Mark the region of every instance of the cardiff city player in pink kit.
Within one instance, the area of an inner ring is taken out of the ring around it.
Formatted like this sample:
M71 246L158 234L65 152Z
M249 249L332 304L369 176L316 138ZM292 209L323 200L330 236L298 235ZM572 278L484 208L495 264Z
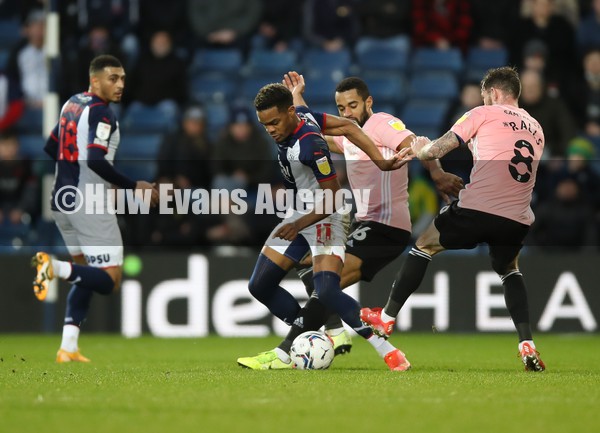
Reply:
M345 136L326 136L330 152L345 154L349 182L353 190L363 192L355 195L357 212L346 243L346 252L340 287L345 288L361 280L370 281L379 271L398 257L410 242L411 226L408 204L408 170L406 166L394 171L381 171L371 160L369 156ZM335 98L340 116L355 121L372 140L385 158L390 157L403 148L409 148L415 136L399 119L385 112L373 113L373 100L366 82L357 77L348 77L339 82L336 88ZM286 337L277 348L254 356L239 358L238 362L241 366L253 369L280 369L291 368L288 355L294 338L303 332L317 329L325 324L326 332L333 340L337 355L350 351L351 339L337 314L329 316L329 310L315 298L311 297L292 325ZM290 71L285 77L284 82L294 97L293 101L299 111L311 113L320 124L328 123L329 116L311 112L302 96L305 86L303 77L294 71ZM442 195L450 194L456 196L463 186L461 178L442 171L438 161L425 162ZM396 357L385 358L387 364L395 370L407 370L410 366L403 354L396 352ZM310 293L314 290L312 267L305 267L298 272Z
M360 318L380 335L389 336L393 329L396 316L410 295L416 291L421 283L432 256L447 249L472 249L480 243L488 243L492 267L502 279L507 307L518 334L520 355L526 371L543 371L545 367L534 345L529 319L529 309L525 283L517 262L522 243L534 219L530 204L538 166L544 147L544 135L540 124L524 110L518 107L521 85L517 72L508 66L487 71L481 83L481 92L485 105L473 109L462 116L446 134L433 141L419 136L412 144L414 154L423 161L439 158L465 142L473 154L474 165L470 177L470 183L459 193L459 199L441 210L433 222L417 240L393 284L388 302L384 308L362 308Z

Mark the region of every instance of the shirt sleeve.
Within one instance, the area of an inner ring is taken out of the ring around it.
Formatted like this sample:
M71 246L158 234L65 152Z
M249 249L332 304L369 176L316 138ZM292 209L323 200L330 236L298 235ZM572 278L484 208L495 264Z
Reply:
M319 183L333 179L337 177L326 142L321 135L315 132L311 132L300 138L300 151L299 160L305 165L310 167Z
M102 104L94 104L90 106L89 125L88 148L100 148L106 153L108 150L109 139L116 128L116 122L112 113L106 105Z
M316 122L321 130L324 131L326 124L326 113L322 113L313 111L307 106L296 106L296 112L302 113L311 118Z
M457 120L450 130L453 132L465 142L471 139L475 134L485 119L484 106L479 106L467 112Z
M381 120L376 126L374 130L376 137L374 136L381 146L389 148L395 151L402 142L405 139L413 133L411 130L407 129L405 124L400 119L393 117L389 117L389 118Z

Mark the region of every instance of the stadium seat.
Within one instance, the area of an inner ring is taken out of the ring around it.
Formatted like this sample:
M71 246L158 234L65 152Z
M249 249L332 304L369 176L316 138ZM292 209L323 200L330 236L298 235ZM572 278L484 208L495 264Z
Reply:
M453 99L458 97L459 91L457 80L453 74L449 72L428 72L413 76L409 84L409 96L412 98L448 99Z
M223 76L222 74L214 73L209 73L195 76L190 79L190 91L194 99L203 103L222 102L230 100L237 96L237 81Z
M195 52L190 69L190 73L193 75L206 72L220 72L229 75L237 75L239 72L243 64L242 53L236 49L202 49Z
M46 140L42 135L33 134L31 135L18 135L19 147L19 152L21 156L34 160L41 159L46 159L50 157L44 152L44 148Z
M116 158L121 161L124 160L156 160L162 140L162 136L159 134L147 134L139 135L125 134L121 136L121 141L117 151Z
M508 52L504 49L500 49L488 50L477 47L473 47L469 51L467 55L465 76L468 81L480 81L488 69L504 66L507 64L508 58Z
M19 134L42 134L43 115L43 111L41 109L37 110L28 108L26 107L21 117L15 126L16 130Z
M411 43L410 38L406 35L398 35L390 38L379 38L367 36L360 37L355 46L355 51L358 53L375 48L383 48L401 51L410 52L411 48Z
M249 55L248 61L243 72L246 76L253 77L259 77L265 75L280 75L279 81L281 81L283 74L291 70L297 69L297 56L295 52L290 50L281 52L260 49L258 50L252 50Z
M377 108L380 109L380 104L386 104L401 105L406 97L406 82L403 74L397 73L389 72L382 74L368 74L363 77L368 86Z
M230 114L229 106L225 103L215 103L210 105L207 109L206 114L207 132L210 139L214 141L217 138L221 131L227 124L229 122Z
M356 51L358 66L362 73L369 71L405 71L409 63L409 51L392 46L380 45L369 45L364 48Z
M312 79L308 82L303 96L309 106L316 104L331 104L335 105L335 90L337 82L329 77L325 77L320 79Z
M283 78L283 74L267 74L269 75L253 76L244 78L241 84L241 98L251 100L253 101L258 91L265 85L271 83L281 83Z
M120 159L115 162L115 167L130 178L136 180L144 180L150 182L156 180L157 170L157 162L148 160L142 161L124 160Z
M417 99L415 100L409 100L402 110L400 118L410 130L419 134L425 131L431 135L435 130L437 136L440 130L444 125L445 118L450 105L450 101L440 100L427 100Z
M330 79L335 81L339 81L343 78L349 75L349 71L351 66L352 60L350 51L347 49L331 52L313 48L306 51L303 57L303 65L302 70L298 72L303 74L308 79Z
M165 133L174 130L177 126L177 120L176 116L158 108L153 106L148 106L137 104L129 107L126 111L120 124L121 128L128 133Z
M4 49L9 50L15 47L17 43L21 40L21 26L18 20L9 20L0 20L0 49Z
M10 51L6 49L0 49L0 71L4 71L6 68L8 62L9 54L10 56Z
M411 69L413 74L420 74L427 71L448 71L457 75L462 72L464 66L461 51L457 48L453 48L446 50L441 50L430 48L419 48L414 53L411 63Z

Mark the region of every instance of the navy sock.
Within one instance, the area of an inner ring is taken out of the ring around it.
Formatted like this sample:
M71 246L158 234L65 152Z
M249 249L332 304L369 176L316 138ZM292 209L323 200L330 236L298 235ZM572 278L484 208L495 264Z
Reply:
M314 291L314 285L313 266L300 266L300 265L296 267L296 271L298 275L304 284L308 295L311 296ZM326 329L335 329L343 327L342 321L339 315L330 311L330 313L324 325Z
M314 274L314 282L316 295L321 302L331 310L336 312L342 319L346 323L350 326L360 335L364 338L369 338L373 334L371 328L363 325L360 319L360 304L354 299L342 291L340 285L340 276L334 272L328 271L322 271Z
M107 295L111 293L114 286L114 282L108 273L102 269L84 265L72 264L72 272L67 280L73 284L76 284L81 288L96 292L103 295Z
M90 302L93 294L91 290L80 287L76 284L73 284L67 298L67 305L64 323L66 325L74 325L80 327L86 317L90 306Z
M519 337L519 341L532 340L532 333L529 320L529 313L527 292L523 276L518 270L514 270L501 277L504 288L504 295L507 308L515 326Z
M300 311L300 306L294 297L288 292L282 288L279 284L287 272L261 253L258 259L249 282L249 290L252 295L269 309L271 313L290 326Z

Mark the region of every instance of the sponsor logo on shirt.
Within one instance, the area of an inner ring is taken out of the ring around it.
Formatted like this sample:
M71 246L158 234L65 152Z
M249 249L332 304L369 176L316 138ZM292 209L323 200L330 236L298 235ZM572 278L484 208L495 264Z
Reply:
M406 129L404 123L397 119L391 119L393 120L389 120L388 123L392 128L398 131L402 131Z
M328 161L326 156L325 156L317 160L316 161L317 167L320 173L324 175L329 175L331 172L331 167Z

